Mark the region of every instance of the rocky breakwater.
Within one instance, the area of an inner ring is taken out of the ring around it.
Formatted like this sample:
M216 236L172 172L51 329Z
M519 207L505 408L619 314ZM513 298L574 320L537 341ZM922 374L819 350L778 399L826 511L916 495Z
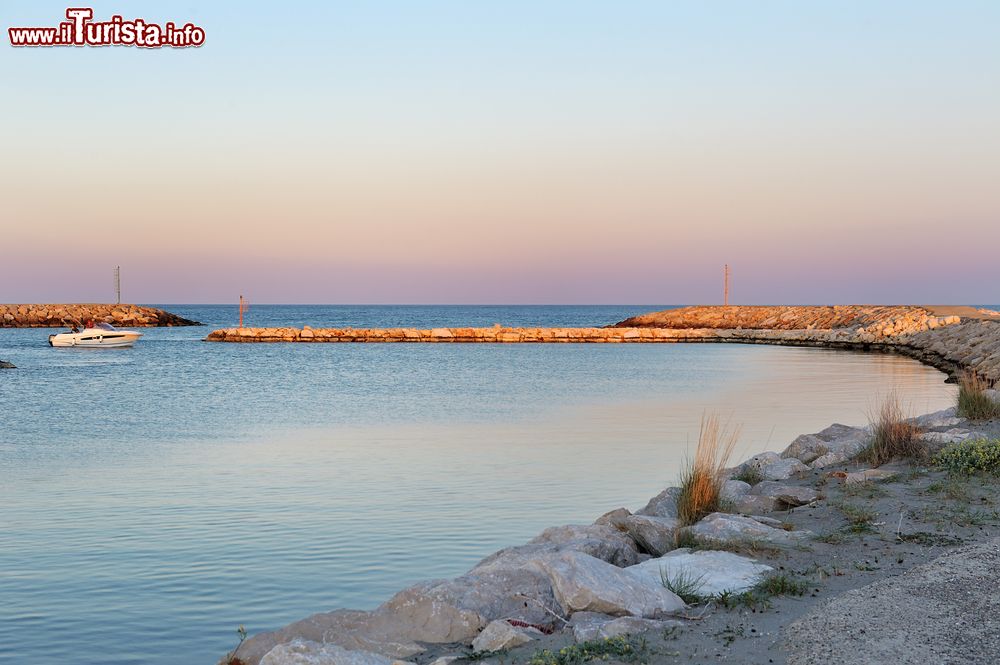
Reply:
M615 324L616 328L632 330L648 328L688 332L691 341L774 344L898 352L917 359L954 375L963 370L972 370L993 385L1000 381L1000 314L968 307L916 306L851 306L816 306L697 306L644 314Z
M408 328L382 329L356 329L312 328L307 326L302 328L231 328L212 331L205 341L246 343L263 342L293 342L322 343L327 342L372 343L658 343L693 341L717 336L717 332L705 330L682 330L600 327L578 328L535 328L517 327L412 329Z
M129 304L0 304L0 327L13 328L44 327L65 327L71 325L81 325L87 321L104 322L123 327L147 327L190 326L203 325L198 322L184 318L160 309Z

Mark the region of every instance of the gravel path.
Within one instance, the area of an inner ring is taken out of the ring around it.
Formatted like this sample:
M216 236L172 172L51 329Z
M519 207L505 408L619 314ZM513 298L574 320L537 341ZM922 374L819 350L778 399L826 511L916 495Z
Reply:
M933 665L959 663L994 663L1000 661L1000 537L986 542L959 549L898 576L847 592L817 607L786 629L788 664L807 665L836 662L849 665L898 663Z

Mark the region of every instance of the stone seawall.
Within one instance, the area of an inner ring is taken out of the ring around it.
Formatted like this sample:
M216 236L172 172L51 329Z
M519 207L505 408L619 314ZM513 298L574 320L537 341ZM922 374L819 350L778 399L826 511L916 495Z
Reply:
M909 306L848 306L840 307L693 307L643 315L606 328L514 328L497 326L490 328L379 329L295 328L232 328L213 331L205 340L217 342L259 343L289 342L312 343L735 343L822 347L867 351L897 352L919 360L953 375L963 369L972 369L993 384L1000 381L1000 318L971 308L937 308Z
M197 321L189 320L166 311L154 308L129 304L0 304L0 327L9 328L54 327L67 327L74 324L81 325L88 320L104 322L123 327L158 327L203 325Z

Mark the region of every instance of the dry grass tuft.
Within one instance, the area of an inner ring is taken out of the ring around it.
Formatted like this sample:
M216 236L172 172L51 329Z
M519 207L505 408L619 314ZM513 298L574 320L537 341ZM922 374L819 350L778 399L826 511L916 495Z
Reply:
M682 526L693 524L706 515L719 510L722 485L723 485L722 472L726 467L739 437L740 428L729 429L728 425L721 424L718 415L703 416L694 461L688 461L680 477L681 491L677 499L678 517Z
M994 402L985 392L989 387L986 381L974 372L965 372L959 378L959 389L957 399L957 412L960 417L967 418L971 420L988 420L1000 418L1000 403Z
M919 439L922 429L906 421L907 416L896 393L889 393L869 416L873 432L871 443L860 456L862 460L875 466L879 466L899 457L925 462L929 457L929 451L926 444Z

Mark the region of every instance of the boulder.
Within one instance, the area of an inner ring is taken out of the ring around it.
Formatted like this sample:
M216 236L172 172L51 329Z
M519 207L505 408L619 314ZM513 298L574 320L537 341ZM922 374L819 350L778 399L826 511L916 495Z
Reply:
M795 485L790 485L772 481L763 481L752 488L749 494L776 499L782 507L795 507L805 505L817 500L820 496L813 488Z
M979 438L983 436L966 429L958 428L953 428L943 432L925 432L920 434L918 438L922 441L933 444L944 445L960 442L972 438Z
M542 555L567 551L582 552L617 566L623 567L637 563L640 557L637 545L628 534L609 524L596 524L592 525L568 525L548 528L525 545L506 548L491 555L480 562L471 572L488 568L517 568Z
M245 641L239 650L239 658L250 665L255 665L277 646L298 641L335 644L346 649L372 652L390 659L406 658L425 650L422 646L402 637L401 631L393 630L390 618L372 612L351 610L337 610L332 612L316 614L274 631L256 634Z
M627 518L633 513L625 508L618 508L602 515L595 520L594 525L609 525L624 531Z
M783 452L781 456L785 458L794 458L814 468L820 468L838 463L835 459L841 459L845 461L855 456L867 445L870 435L867 430L839 424L835 424L818 433L801 435L794 440ZM816 463L823 458L818 467Z
M439 580L416 585L398 593L376 610L392 618L395 633L413 640L427 643L470 642L489 622L499 619L516 619L527 623L544 625L552 621L552 613L559 609L549 577L523 562L520 567L503 568L496 563L492 566L478 567L466 575L453 580Z
M737 513L749 515L773 512L781 509L782 505L776 498L751 494L747 494L734 503L733 507L733 511Z
M662 630L669 627L678 627L683 625L681 621L646 619L635 617L613 617L605 614L590 612L578 612L572 616L569 625L576 641L580 643L613 638L619 636L636 634L652 630Z
M735 504L750 492L752 485L743 481L730 479L725 481L722 487L720 494L721 499Z
M957 416L957 407L950 407L950 408L909 419L909 422L924 430L945 427L953 427L962 423L964 421Z
M737 474L750 469L755 470L766 480L785 480L794 475L809 470L807 466L797 459L792 457L784 458L773 452L767 452L752 457L737 468Z
M347 650L335 644L301 640L295 640L289 643L277 645L261 658L260 665L392 665L397 664L401 665L407 661L396 660L377 654L361 650ZM243 653L237 654L242 657Z
M676 538L676 530L681 526L677 518L642 515L631 515L626 518L624 527L629 536L645 551L655 556L659 556L675 548Z
M542 632L534 628L522 627L515 627L505 620L494 620L473 640L472 647L474 653L498 651L510 649L525 644L542 635Z
M899 475L899 472L891 469L876 468L874 469L868 469L856 472L846 473L843 477L845 484L856 484L873 481L885 480Z
M546 574L551 581L555 596L566 615L581 611L597 612L617 616L635 616L647 618L656 618L686 608L685 603L676 595L665 588L658 582L654 584L647 577L635 574L580 552L564 552L537 560L533 565Z
M15 365L7 361L0 360L0 369L16 369Z
M644 508L635 513L639 515L645 515L661 517L672 517L676 518L678 516L677 505L677 499L682 489L678 487L668 487L649 501Z
M773 569L769 566L757 563L754 559L729 552L708 550L692 551L683 547L661 557L644 562L625 570L647 577L652 582L662 582L664 578L676 580L677 579L697 580L698 587L695 593L705 596L714 596L724 591L741 592L749 589L756 585L765 574Z
M699 542L707 545L716 544L732 546L756 546L760 545L783 548L795 547L809 539L813 534L809 531L787 531L769 526L749 517L722 513L712 513L697 523L680 530L681 536L693 537Z

